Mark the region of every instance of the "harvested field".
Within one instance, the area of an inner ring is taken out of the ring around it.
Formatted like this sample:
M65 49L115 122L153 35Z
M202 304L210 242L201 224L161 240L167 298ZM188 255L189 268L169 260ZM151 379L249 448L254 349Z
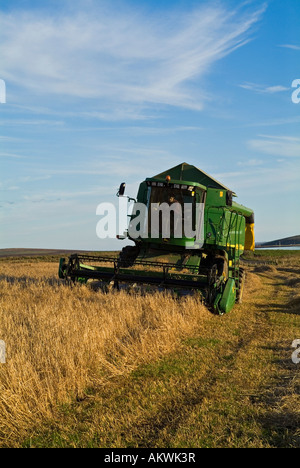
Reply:
M86 286L69 287L57 279L57 264L52 262L38 262L33 259L0 263L0 339L6 342L7 363L0 365L0 447L300 447L300 392L299 367L292 362L292 342L300 336L300 322L299 281L300 257L280 257L275 265L269 264L270 258L266 253L265 264L248 264L244 302L227 315L220 317L213 315L195 298L174 299L170 294L143 295L111 292L107 294Z

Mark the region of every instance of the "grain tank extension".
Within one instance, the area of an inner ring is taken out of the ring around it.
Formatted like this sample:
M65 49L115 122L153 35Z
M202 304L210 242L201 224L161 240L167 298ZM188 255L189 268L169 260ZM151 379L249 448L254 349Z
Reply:
M219 314L227 313L242 300L245 277L245 271L240 266L240 258L245 250L254 250L254 214L252 210L235 202L236 194L201 170L184 162L177 166L145 180L140 185L127 230L121 238L127 238L135 244L124 247L117 257L74 254L67 259L60 259L59 278L86 283L89 280L98 280L104 289L129 287L133 289L160 290L169 289L179 294L195 293L200 294L205 304ZM121 183L117 196L125 198L125 183ZM143 215L136 208L142 204L145 208ZM132 232L137 232L137 225L140 229L138 236ZM177 210L181 213L181 217L176 215ZM162 208L169 208L169 213Z

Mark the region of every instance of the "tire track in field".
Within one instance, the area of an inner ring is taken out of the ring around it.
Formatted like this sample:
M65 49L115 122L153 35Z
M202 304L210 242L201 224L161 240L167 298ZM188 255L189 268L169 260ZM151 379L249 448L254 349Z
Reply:
M267 307L269 299L272 295L272 290L270 293L263 301L256 297L255 303L252 307L251 314L251 331L248 330L245 337L242 336L237 342L231 344L227 352L227 358L229 353L235 358L228 363L227 359L221 357L220 359L215 361L215 365L207 371L198 380L196 374L192 379L187 377L187 382L184 384L184 377L180 383L181 392L169 399L168 404L161 407L156 414L148 418L138 425L133 432L134 439L138 447L153 448L161 446L169 447L172 439L172 438L179 428L186 423L190 415L195 409L195 407L201 407L203 401L213 395L218 384L219 376L230 368L233 373L241 353L247 354L247 350L252 346L253 341L261 340L264 344L265 337L270 325L269 317L267 313L262 313L260 309L264 304ZM199 370L201 367L201 352L199 352Z

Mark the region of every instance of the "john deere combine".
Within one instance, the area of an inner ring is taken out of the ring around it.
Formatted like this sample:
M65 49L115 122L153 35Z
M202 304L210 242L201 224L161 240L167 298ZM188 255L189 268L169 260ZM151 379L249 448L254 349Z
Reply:
M246 272L240 266L240 258L245 250L254 250L254 212L234 201L236 194L220 183L196 167L183 163L144 181L140 185L127 230L120 238L133 241L134 245L125 247L116 258L97 255L71 255L68 260L61 258L59 268L59 277L73 281L86 282L91 279L96 280L106 289L128 287L170 289L178 294L199 293L207 305L220 314L229 312L236 302L241 303ZM118 192L118 197L125 197L125 184L122 183Z

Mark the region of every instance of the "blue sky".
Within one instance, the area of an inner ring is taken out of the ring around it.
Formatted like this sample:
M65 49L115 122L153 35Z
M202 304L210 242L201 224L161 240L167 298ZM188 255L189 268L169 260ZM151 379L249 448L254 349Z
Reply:
M125 244L116 240L99 240L96 235L96 208L100 202L116 202L115 195L120 182L127 181L127 195L135 196L140 181L183 162L194 164L237 192L239 202L254 209L256 216L256 240L261 241L300 234L299 202L300 198L300 104L292 103L292 82L300 77L300 2L296 0L239 1L119 0L59 0L0 0L0 78L6 82L6 103L0 106L0 248L26 247L98 250L122 248Z

